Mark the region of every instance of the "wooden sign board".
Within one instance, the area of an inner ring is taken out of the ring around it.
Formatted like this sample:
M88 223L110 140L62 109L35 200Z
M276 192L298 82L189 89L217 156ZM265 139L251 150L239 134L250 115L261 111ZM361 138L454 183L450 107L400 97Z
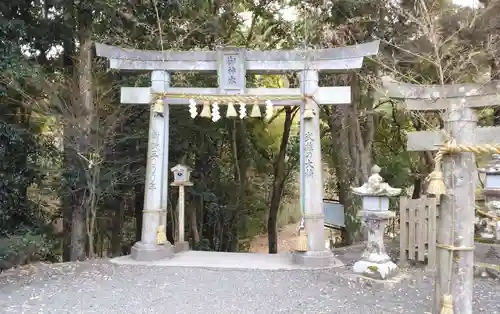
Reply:
M219 57L218 64L218 78L219 94L244 94L246 87L245 53L245 49L237 49L225 48L218 50Z

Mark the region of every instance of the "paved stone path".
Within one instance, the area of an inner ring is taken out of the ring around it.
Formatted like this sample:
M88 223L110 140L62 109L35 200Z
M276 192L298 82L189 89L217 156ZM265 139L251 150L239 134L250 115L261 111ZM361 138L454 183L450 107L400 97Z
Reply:
M0 276L0 313L58 313L85 314L96 313L113 314L174 313L233 314L315 313L377 314L408 313L423 314L430 311L431 304L432 282L425 273L415 269L406 275L410 278L386 287L368 282L361 282L344 269L313 271L247 271L211 270L196 268L149 267L143 266L119 266L102 261L92 263L41 265L33 274ZM489 279L476 279L474 313L500 313L500 281Z

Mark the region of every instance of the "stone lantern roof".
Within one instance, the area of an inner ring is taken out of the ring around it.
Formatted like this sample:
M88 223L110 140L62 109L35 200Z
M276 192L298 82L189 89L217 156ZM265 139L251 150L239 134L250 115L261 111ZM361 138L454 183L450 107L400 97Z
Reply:
M478 169L478 171L485 174L486 178L485 185L483 191L484 196L489 197L500 197L500 192L498 176L500 176L500 154L493 154L491 160L487 164L485 168Z
M488 175L488 174L495 175L500 175L500 154L494 154L493 153L492 158L487 164L485 168L482 168L478 169L479 171Z
M384 179L380 175L381 168L375 164L371 169L371 176L369 177L368 182L364 184L360 187L353 187L352 190L354 194L362 196L388 197L392 197L397 196L401 193L402 189L400 188L392 188L389 184L384 182Z

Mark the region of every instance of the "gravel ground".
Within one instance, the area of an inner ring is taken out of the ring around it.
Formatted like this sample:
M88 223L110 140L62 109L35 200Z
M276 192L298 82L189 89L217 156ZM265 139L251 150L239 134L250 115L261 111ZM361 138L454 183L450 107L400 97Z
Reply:
M408 313L423 314L430 311L431 304L432 282L426 274L415 269L401 282L383 286L354 279L347 270L297 271L244 271L132 266L118 266L103 262L86 262L74 264L39 265L36 270L26 270L27 274L1 275L0 280L0 313L72 313L136 314L143 313L194 314L283 313L347 313L377 314ZM474 313L500 313L500 281L489 279L476 279Z

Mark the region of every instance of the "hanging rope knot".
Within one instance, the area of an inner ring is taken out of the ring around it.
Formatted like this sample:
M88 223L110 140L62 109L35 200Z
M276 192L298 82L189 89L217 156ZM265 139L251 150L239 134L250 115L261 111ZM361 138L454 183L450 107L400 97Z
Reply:
M435 165L433 172L427 177L425 181L429 183L427 190L428 195L429 194L437 195L435 196L446 194L446 187L444 183L444 177L441 168L442 161L445 154L462 153L472 153L476 154L489 153L493 153L497 154L500 153L500 145L489 145L491 144L473 145L463 144L457 145L455 139L449 138L445 144L445 145L440 148L434 157Z
M444 181L444 175L441 169L441 164L443 155L441 150L436 154L435 161L435 165L434 169L425 180L428 184L427 191L428 194L436 195L434 196L438 197L441 195L446 194L446 187Z

